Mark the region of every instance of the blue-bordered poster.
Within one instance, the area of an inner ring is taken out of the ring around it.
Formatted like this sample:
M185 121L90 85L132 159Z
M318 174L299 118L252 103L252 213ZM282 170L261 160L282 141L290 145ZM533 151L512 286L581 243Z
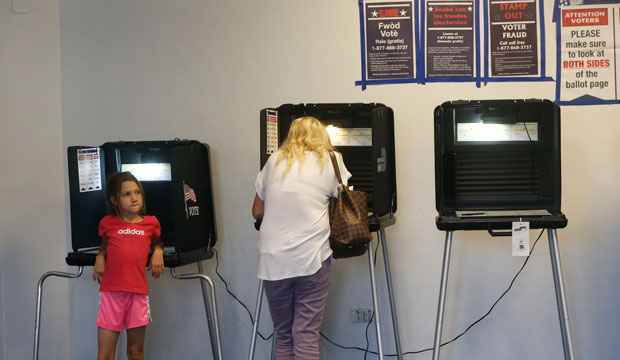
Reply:
M490 76L507 76L540 75L538 35L538 22L536 0L528 0L518 2L507 0L490 1L489 13L490 53Z
M416 62L417 36L416 27L418 13L417 8L417 2L411 1L394 1L390 2L382 1L359 0L361 45L362 53L362 80L355 83L365 89L367 84L379 84L417 82Z
M620 0L613 1L581 0L563 0L558 2L554 17L558 35L558 60L557 65L558 71L556 89L556 101L563 105L584 105L620 103L618 95L618 89L619 85L618 76L619 67L617 59L617 50L620 39L620 24L619 20Z
M474 0L468 1L426 1L424 8L425 37L424 46L425 76L427 81L434 79L447 81L472 80L479 74L479 62L477 48L478 39L477 26L478 12Z
M490 0L484 3L485 40L484 69L484 81L553 81L551 77L546 76L544 5L543 0Z
M412 19L414 10L411 1L404 2L376 3L371 2L365 4L366 49L367 79L411 79L415 77L414 57L415 51Z

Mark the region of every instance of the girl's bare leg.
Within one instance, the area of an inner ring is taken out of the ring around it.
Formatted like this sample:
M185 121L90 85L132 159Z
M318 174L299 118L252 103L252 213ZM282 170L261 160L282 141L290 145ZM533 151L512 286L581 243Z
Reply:
M143 348L145 336L146 326L128 329L127 330L127 355L129 360L144 360Z
M98 353L97 360L114 360L116 347L118 339L120 332L108 330L100 327L98 329Z

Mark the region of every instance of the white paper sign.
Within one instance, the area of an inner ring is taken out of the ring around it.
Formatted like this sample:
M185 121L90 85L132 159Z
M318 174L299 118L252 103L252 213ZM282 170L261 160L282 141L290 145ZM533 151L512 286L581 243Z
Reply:
M538 123L534 122L529 123L505 124L464 123L457 123L457 141L462 142L470 141L475 142L498 141L532 141L530 142L538 141Z
M126 171L130 172L140 181L171 181L171 163L147 163L145 164L121 164L121 171L125 172Z
M332 126L328 126L327 129L332 145L337 146L372 146L372 128L340 128Z
M616 68L616 35L614 31L614 20L618 15L617 8L609 5L590 5L586 6L566 6L561 9L562 20L560 52L561 79L560 84L562 101L569 101L588 96L604 100L617 100L617 91L618 85L615 74Z
M278 141L278 118L277 111L273 110L266 110L266 137L267 135L266 144L266 153L271 154L276 152L279 146Z
M101 180L100 157L99 148L86 148L77 150L78 166L78 172L80 192L97 191L102 189L101 184Z
M512 222L512 256L529 256L530 248L530 241L529 234L530 226L529 222Z

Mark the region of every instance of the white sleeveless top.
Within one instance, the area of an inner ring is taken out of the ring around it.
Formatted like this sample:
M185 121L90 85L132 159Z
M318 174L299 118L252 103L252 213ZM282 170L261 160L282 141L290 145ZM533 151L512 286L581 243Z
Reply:
M304 164L300 168L298 160L294 163L286 176L282 178L282 173L287 166L287 159L282 159L274 171L279 151L272 154L258 175L255 184L257 194L265 202L264 215L259 233L258 248L258 278L265 280L278 280L315 274L321 267L321 263L332 254L328 240L330 232L328 213L329 197L337 197L338 184L330 158L326 155L322 170L316 152L306 152ZM351 175L344 165L341 154L335 153L343 182L346 185Z

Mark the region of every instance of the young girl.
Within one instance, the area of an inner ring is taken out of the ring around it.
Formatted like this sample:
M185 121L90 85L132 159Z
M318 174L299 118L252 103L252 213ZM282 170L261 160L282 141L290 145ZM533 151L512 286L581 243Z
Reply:
M153 216L143 216L145 206L142 187L138 180L129 172L120 172L112 175L108 180L106 189L111 215L105 216L99 223L99 234L102 239L93 272L93 279L100 283L100 308L96 324L98 328L98 360L114 359L117 341L121 331L127 328L127 359L143 359L143 348L146 326L151 321L148 299L148 286L144 269L148 259L149 248L152 244L154 248L149 267L154 278L158 278L164 272L163 243L160 238L161 228L157 219Z

